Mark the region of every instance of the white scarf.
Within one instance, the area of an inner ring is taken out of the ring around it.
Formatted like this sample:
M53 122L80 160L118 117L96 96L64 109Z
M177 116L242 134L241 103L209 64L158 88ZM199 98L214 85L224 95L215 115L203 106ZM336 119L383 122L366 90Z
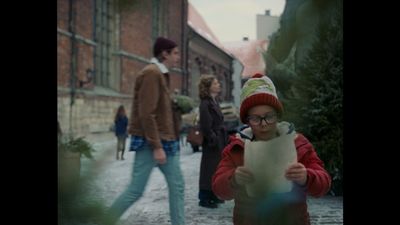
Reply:
M156 64L154 65L158 65L157 66L163 74L168 73L169 71L168 69L163 63L159 62L160 61L156 58L154 57L152 58L151 58L150 62Z

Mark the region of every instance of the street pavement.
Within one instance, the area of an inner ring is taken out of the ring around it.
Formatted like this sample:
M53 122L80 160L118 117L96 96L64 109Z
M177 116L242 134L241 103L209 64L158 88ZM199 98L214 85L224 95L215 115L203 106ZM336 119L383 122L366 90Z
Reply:
M88 186L92 194L103 201L108 207L123 192L130 181L133 160L136 153L127 151L125 154L125 160L115 160L116 139L110 132L97 137L89 137L88 139L93 145L96 150L94 154L95 160L90 160L82 158L81 176L85 176L90 174L92 178ZM185 181L185 213L187 225L232 225L232 216L234 201L226 201L216 209L211 209L199 207L197 198L199 170L200 166L201 152L193 153L189 144L181 146L181 166ZM168 191L164 177L157 167L152 173L142 198L138 201L123 214L118 225L170 225L169 218ZM326 196L321 198L308 198L309 211L312 225L316 225L331 224L336 225L343 224L343 197Z

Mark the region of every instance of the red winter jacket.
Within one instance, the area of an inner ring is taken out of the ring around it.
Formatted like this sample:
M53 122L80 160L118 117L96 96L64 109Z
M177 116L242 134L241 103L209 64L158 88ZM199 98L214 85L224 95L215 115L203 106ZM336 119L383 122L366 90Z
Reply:
M316 197L322 196L329 191L331 183L331 179L324 167L323 163L319 158L310 142L302 134L297 134L295 141L297 153L298 162L302 163L307 169L307 182L305 186L295 185L290 193L271 195L264 198L250 198L247 194L244 186L236 186L232 183L232 179L235 169L239 166L243 166L244 160L244 143L241 139L231 136L230 142L225 148L222 153L222 158L213 177L213 183L212 187L215 194L222 199L227 200L235 199L235 205L233 215L233 219L234 225L265 225L269 224L280 225L310 225L309 215L307 211L306 194Z

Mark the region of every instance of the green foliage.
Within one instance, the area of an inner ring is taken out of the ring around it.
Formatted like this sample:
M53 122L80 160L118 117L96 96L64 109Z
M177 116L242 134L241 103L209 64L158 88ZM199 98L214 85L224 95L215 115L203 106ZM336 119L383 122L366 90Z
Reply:
M118 5L121 10L128 9L132 9L136 6L137 7L141 3L136 0L117 0Z
M336 194L342 194L341 186L343 170L343 107L342 103L343 97L343 15L342 0L334 0L334 7L330 7L321 15L319 27L317 31L317 38L304 62L305 62L296 73L293 71L294 61L289 58L281 64L277 64L269 74L276 86L280 98L286 110L282 119L293 122L296 126L297 130L305 135L313 144L320 157L324 162L326 168L333 178L333 186L332 191Z
M80 178L80 182L74 183L70 183L68 188L59 189L58 196L58 224L63 225L93 224L108 224L109 221L111 221L111 216L107 213L108 208L106 206L105 202L97 196L89 193L90 188L89 183L93 178L88 177Z
M71 195L69 196L59 197L58 204L58 224L63 225L75 225L79 224L88 223L102 224L102 222L106 220L107 216L107 208L103 202L99 200L82 200L82 195L77 195L73 196Z
M95 151L89 142L88 142L82 137L75 138L71 136L67 136L69 137L63 138L64 137L59 138L59 142L58 144L59 150L64 151L68 151L76 153L80 153L84 156L90 159L94 159L93 158L92 152Z
M299 71L300 76L298 76L293 85L295 92L295 96L286 102L287 107L289 114L295 122L298 129L308 137L315 147L319 155L324 162L327 169L334 179L334 186L338 186L337 183L341 183L343 170L343 107L342 103L343 97L343 50L342 9L339 0L339 6L328 14L325 14L319 27L318 34L319 39L316 41L305 62L305 66ZM341 189L336 188L335 192L341 195Z
M174 98L174 102L178 108L182 113L188 113L193 109L195 104L193 99L187 96L181 95L175 95Z
M64 162L69 158L64 158L63 154L59 156L58 193L58 224L63 225L103 224L108 224L111 218L108 214L104 201L94 194L90 192L92 188L90 187L91 183L95 178L94 174L89 174L83 177L80 173L80 165L77 171L79 174L67 173L70 171L76 171L77 168L70 168L76 165L70 161ZM90 159L93 159L92 151L95 151L91 145L82 137L74 138L71 136L64 138L59 135L59 141L58 143L59 151L66 152L80 153L84 156ZM81 160L78 157L77 160ZM66 165L69 167L64 167Z
M265 72L268 76L273 82L276 88L278 96L281 101L284 101L294 95L292 89L293 83L297 76L295 69L295 61L294 56L296 49L295 45L289 53L288 57L280 63L277 62L271 54L271 48L276 48L276 42L271 42L267 52L263 53L264 59L267 65Z

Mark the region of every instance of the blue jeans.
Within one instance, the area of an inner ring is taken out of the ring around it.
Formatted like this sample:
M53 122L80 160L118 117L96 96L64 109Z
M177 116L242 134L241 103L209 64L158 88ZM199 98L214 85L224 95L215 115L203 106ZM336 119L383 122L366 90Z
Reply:
M123 194L120 195L112 205L110 209L110 215L113 219L113 223L132 205L142 196L150 175L153 168L157 165L165 177L167 182L169 193L169 202L170 216L172 225L185 225L184 206L184 181L180 166L180 156L179 152L174 155L167 155L167 162L161 165L156 162L153 157L153 152L149 145L145 143L136 153L134 161L132 176L131 182Z

